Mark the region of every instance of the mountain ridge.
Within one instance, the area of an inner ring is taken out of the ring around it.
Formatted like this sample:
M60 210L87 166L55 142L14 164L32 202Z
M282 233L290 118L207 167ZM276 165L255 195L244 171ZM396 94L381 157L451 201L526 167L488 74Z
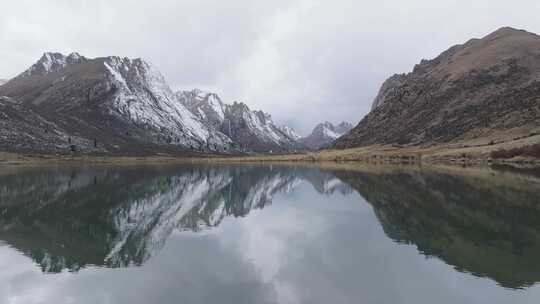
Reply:
M258 145L266 139L258 139L238 144L209 121L188 107L169 86L163 76L154 66L140 58L132 59L113 56L90 59L77 53L65 54L47 52L29 68L0 87L0 113L2 117L0 135L3 140L0 149L13 152L64 153L149 154L162 152L175 154L212 153L240 153L244 151L266 152L273 149L286 153L294 145L294 141L276 141L272 146ZM265 131L274 131L275 127L266 113L247 110L251 116L261 117L269 127L253 136L266 136ZM214 93L211 98L221 101Z
M540 94L540 36L521 30L504 27L480 39L472 39L463 44L451 47L432 60L422 60L410 73L393 75L382 86L372 105L372 109L349 134L338 139L333 146L340 149L378 144L389 144L430 146L438 144L468 141L474 140L483 144L506 141L536 133L540 130L538 102Z
M276 126L272 119L271 115L260 110L251 110L245 103L239 102L234 102L230 104L223 102L217 94L196 89L191 91L180 91L176 93L180 102L184 104L188 109L202 120L213 126L218 131L226 135L243 150L248 148L256 152L285 152L304 149L304 147L297 142L298 139L294 137L294 131L286 126L285 128Z

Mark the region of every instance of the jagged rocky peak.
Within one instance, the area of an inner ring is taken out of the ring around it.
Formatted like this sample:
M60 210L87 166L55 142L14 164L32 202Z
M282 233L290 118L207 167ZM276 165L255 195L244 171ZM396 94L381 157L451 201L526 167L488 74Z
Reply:
M179 98L185 100L185 102L189 103L204 102L216 102L223 103L217 93L210 92L195 88L195 89L184 91L186 90L181 90L176 93Z
M133 59L114 57L104 58L104 64L118 87L114 100L115 108L121 115L126 116L140 125L150 125L161 131L168 142L175 142L191 149L224 150L232 143L229 138L217 130L211 125L205 124L202 118L192 112L187 103L181 102L169 86L160 72L151 64L141 59ZM200 92L194 95L194 100L202 96ZM208 96L204 100L210 100Z
M203 91L199 89L194 89L190 91L180 91L176 92L176 96L180 102L184 104L195 116L216 126L224 122L226 106L218 95L215 93Z
M261 110L255 110L254 112L257 116L261 122L262 123L266 125L267 124L273 123L273 122L272 118L270 114L265 112Z
M102 60L103 64L112 80L116 84L118 88L131 91L130 93L142 93L146 92L149 94L158 95L156 97L164 99L158 101L164 101L173 102L175 98L173 92L162 75L159 70L149 63L139 58L134 59L113 56L109 57L105 57L97 60Z
M335 125L330 122L327 121L325 122L317 125L312 133L313 134L319 134L329 138L335 139L339 137L350 130L353 126L351 124L347 122L343 122L337 125Z
M337 133L344 134L351 130L353 127L353 125L351 123L343 121L335 127Z
M243 112L250 111L249 107L243 102L234 101L231 106L231 109L236 112Z
M42 76L46 75L50 73L58 71L62 69L68 65L81 63L87 61L87 58L75 52L68 55L67 56L63 54L55 52L45 52L40 59L27 70L17 77L28 77L37 75Z
M335 128L333 124L327 121L316 125L316 126L313 131L314 132L324 133L325 134L331 136L329 137L333 137L337 138L339 134L335 134Z
M223 102L221 98L215 93L205 92L197 89L189 91L180 91L176 93L179 101L183 104L197 117L205 124L213 127L229 137L235 145L245 151L264 152L275 151L283 152L302 149L296 138L291 136L275 125L270 114L259 110L251 110L247 104L235 101L231 104Z
M286 135L290 138L296 141L300 140L301 138L301 137L293 128L286 126L282 126L278 128Z
M540 113L537 108L540 84L540 36L529 32L508 27L504 27L480 39L471 39L464 43L450 48L432 60L422 60L410 73L394 75L384 82L373 104L371 112L350 132L336 142L335 148L346 148L379 144L419 145L428 146L450 142L465 145L471 141L483 144L506 141L540 132Z
M261 152L283 152L301 149L301 145L281 131L274 123L270 114L264 112L259 110L251 111L247 105L243 103L236 102L226 109L226 123L224 131L236 141L242 145L251 147L254 151Z
M345 134L353 128L352 124L347 122L342 122L336 125L335 125L330 122L326 121L326 122L318 124L314 129L310 135L301 139L300 142L312 149L320 149L326 147L334 141L341 136Z

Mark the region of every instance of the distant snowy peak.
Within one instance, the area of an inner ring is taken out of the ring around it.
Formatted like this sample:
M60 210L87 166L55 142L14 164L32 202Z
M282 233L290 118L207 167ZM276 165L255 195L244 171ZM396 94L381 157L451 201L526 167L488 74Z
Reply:
M341 134L342 135L350 131L354 127L353 124L343 121L345 122L342 122L335 127L336 132Z
M300 142L309 147L313 149L319 149L324 147L337 139L348 132L353 128L352 124L345 122L335 125L329 122L325 122L317 125L309 136L302 138Z
M301 136L293 129L287 126L281 126L279 129L286 135L290 138L296 141L300 140L301 138Z
M326 122L316 126L313 133L317 133L334 139L338 138L340 135L336 130L336 129L333 124L329 123L330 122Z
M330 138L335 139L336 139L352 129L352 125L350 123L344 122L343 122L336 126L329 122L325 122L316 126L313 132L313 134L321 134Z
M1 86L6 83L8 82L8 80L2 79L0 79L0 86Z
M28 69L16 78L35 76L35 75L44 76L50 73L58 71L64 68L68 65L81 63L87 61L87 58L75 52L68 55L67 56L60 53L48 52L44 53L40 59Z
M335 132L335 128L332 123L326 122L317 125L314 129L310 135L310 136L314 136L315 135L321 137L329 138L334 139L339 137L339 133Z

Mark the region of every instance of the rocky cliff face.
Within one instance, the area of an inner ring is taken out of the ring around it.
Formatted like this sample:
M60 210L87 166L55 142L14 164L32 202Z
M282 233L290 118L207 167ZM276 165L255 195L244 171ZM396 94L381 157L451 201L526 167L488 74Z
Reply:
M336 139L345 134L353 128L352 124L345 122L335 125L329 122L325 122L317 125L314 129L311 134L306 137L300 139L299 141L311 149L317 150L328 146L333 143Z
M434 144L486 138L486 142L490 140L506 140L518 136L527 136L540 130L540 36L524 31L508 28L503 28L481 39L473 39L462 45L454 46L433 60L423 60L411 73L393 76L384 83L373 104L372 111L348 134L340 138L333 146L340 148L363 146L374 144L431 145Z
M196 90L191 91L182 91L177 93L178 99L193 113L202 121L229 137L232 140L234 147L243 151L266 152L285 152L303 149L302 145L298 143L293 131L289 128L276 127L270 115L262 111L252 110L245 104L236 102L229 104L224 103L217 94Z

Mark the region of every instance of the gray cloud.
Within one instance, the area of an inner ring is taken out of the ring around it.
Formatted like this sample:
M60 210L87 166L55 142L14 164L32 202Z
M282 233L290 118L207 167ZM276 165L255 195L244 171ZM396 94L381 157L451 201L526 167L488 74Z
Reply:
M287 123L306 134L316 122L348 120L356 124L366 113L382 81L393 73L407 72L423 58L432 58L453 44L462 43L473 37L480 37L502 26L512 26L540 33L540 20L536 17L540 7L539 1L523 0L518 3L499 0L484 0L474 1L454 0L431 1L423 0L399 1L381 0L374 2L347 0L327 1L301 0L253 1L247 0L225 1L197 0L176 1L168 0L145 2L132 0L110 1L75 1L71 0L41 1L1 1L0 11L5 12L0 20L0 79L13 77L30 65L45 51L78 52L90 57L114 55L144 58L154 63L163 73L173 87L185 89L197 87L218 92L228 101L240 100L271 113L278 123Z

